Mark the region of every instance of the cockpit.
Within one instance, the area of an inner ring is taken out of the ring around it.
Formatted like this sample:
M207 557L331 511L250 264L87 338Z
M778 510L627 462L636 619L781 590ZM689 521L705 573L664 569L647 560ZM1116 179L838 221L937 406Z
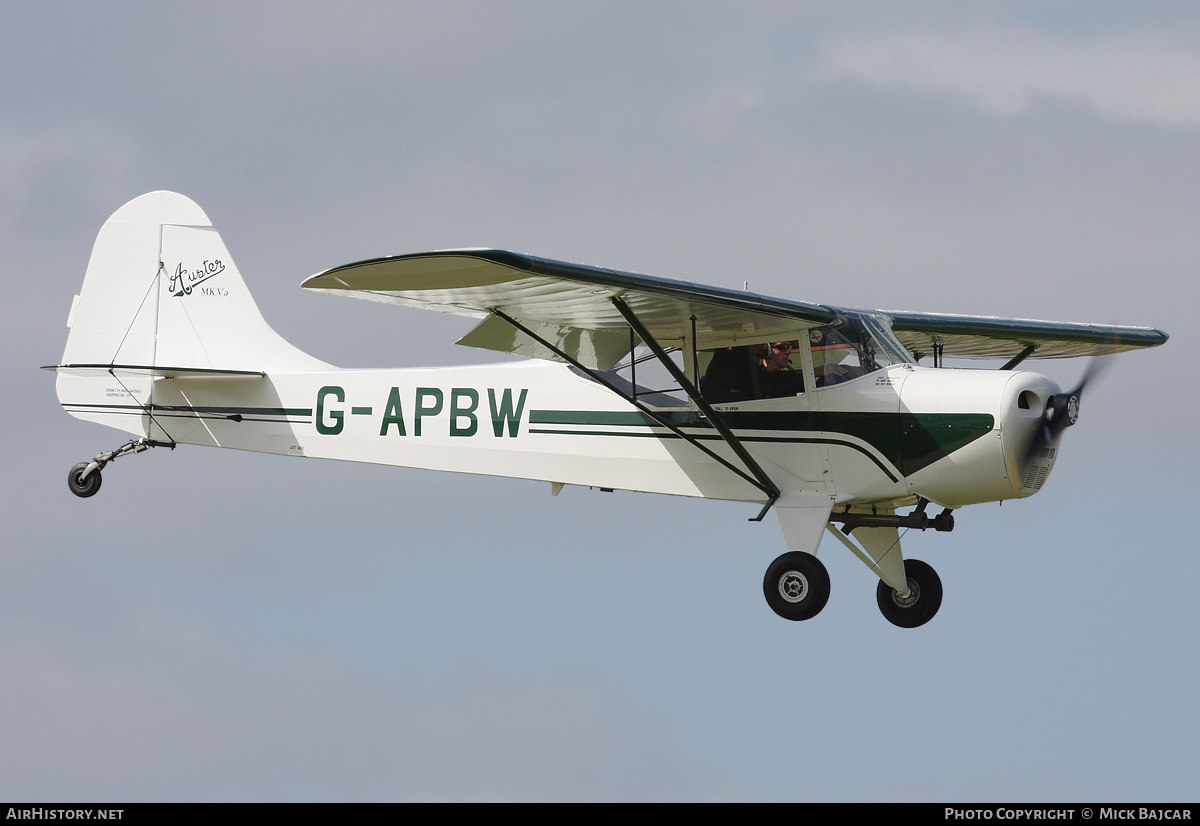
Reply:
M716 404L793 396L805 392L805 359L800 347L806 346L811 356L813 386L820 388L853 380L896 363L912 363L912 358L893 334L886 319L867 313L842 311L833 323L820 327L797 331L799 337L791 340L779 339L698 351L697 370L701 395L709 402Z

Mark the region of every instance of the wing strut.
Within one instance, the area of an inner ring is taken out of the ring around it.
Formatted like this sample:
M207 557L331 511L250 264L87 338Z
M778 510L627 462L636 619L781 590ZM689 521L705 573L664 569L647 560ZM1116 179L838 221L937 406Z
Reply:
M1037 344L1029 344L1018 354L999 369L1005 371L1011 371L1019 364L1033 353L1037 348Z
M655 355L722 438L757 479L756 486L770 497L757 517L750 521L761 521L781 494L780 490L744 447L719 415L703 398L696 387L688 380L685 374L668 355L622 299L614 296L610 299L631 327ZM693 352L696 345L693 338Z
M638 398L627 393L609 381L600 373L586 366L515 319L498 309L491 309L492 313L550 350L570 364L624 399L661 426L669 430L739 476L768 496L768 501L758 516L749 521L761 521L780 494L779 490L702 398L692 384L679 372L678 368L620 299L612 298L613 302L627 319L632 319L631 326L678 381L685 391L698 405L724 439L758 478L752 477L704 445L695 437L673 424Z

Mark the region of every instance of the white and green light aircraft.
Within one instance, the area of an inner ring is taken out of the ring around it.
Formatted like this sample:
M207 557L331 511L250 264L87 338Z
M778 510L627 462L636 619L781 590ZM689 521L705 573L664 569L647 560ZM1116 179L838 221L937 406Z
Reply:
M189 444L548 481L553 492L574 485L742 501L775 511L788 550L767 569L763 593L774 612L792 621L812 618L825 606L831 583L816 553L827 531L878 575L878 606L889 621L904 628L923 625L939 610L943 586L930 565L901 556L899 528L952 530L952 511L966 505L1030 496L1039 491L1056 461L1063 431L1077 420L1083 384L1067 393L1041 374L1015 369L1023 360L1107 354L1165 343L1168 335L1155 329L850 309L817 305L491 250L455 250L373 259L328 270L303 282L306 289L469 316L481 320L458 344L530 357L527 361L465 367L380 370L337 369L294 348L266 325L216 230L196 203L173 192L153 192L123 205L102 227L70 317L67 345L57 370L57 397L70 415L128 432L135 438L69 470L69 488L81 498L97 493L106 464L151 447ZM945 357L1008 360L1000 370L943 368ZM671 379L667 389L639 385L639 370Z

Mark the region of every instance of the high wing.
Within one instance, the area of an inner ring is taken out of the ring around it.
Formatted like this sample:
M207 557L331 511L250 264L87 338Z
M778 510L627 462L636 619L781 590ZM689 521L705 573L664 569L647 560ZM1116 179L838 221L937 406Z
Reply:
M372 259L332 269L307 279L302 286L308 289L480 318L482 322L461 339L458 344L560 361L557 355L497 315L497 311L511 317L581 363L594 369L608 370L630 351L629 323L612 301L622 299L657 341L666 346L681 344L694 328L697 348L724 346L740 341L762 341L833 321L838 314L828 307L767 297L751 293L562 262L496 250L454 250Z
M379 258L344 265L313 276L302 284L307 289L483 319L457 344L555 361L562 358L503 318L508 316L586 367L607 371L630 351L629 322L612 300L621 299L657 341L665 346L680 344L694 332L697 350L795 336L797 330L829 323L850 310L769 297L745 291L732 290L489 249L462 249ZM958 315L884 311L899 341L916 357L1007 358L1012 366L1027 357L1058 358L1105 354L1164 344L1168 335L1157 329Z
M902 344L919 359L924 356L990 359L1008 358L1014 363L1025 358L1066 358L1095 355L1104 355L1163 344L1168 338L1166 333L1158 329L974 316L885 311L892 320L892 329Z

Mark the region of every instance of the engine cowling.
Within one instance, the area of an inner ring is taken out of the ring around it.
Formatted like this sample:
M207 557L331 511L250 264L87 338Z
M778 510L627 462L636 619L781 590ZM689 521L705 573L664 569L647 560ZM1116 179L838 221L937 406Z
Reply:
M901 439L908 486L913 493L952 509L970 504L1030 496L1040 490L1056 461L1061 430L1036 451L1029 448L1043 436L1046 411L1062 393L1053 381L1038 373L949 369L916 369L905 383L901 393L902 429Z

